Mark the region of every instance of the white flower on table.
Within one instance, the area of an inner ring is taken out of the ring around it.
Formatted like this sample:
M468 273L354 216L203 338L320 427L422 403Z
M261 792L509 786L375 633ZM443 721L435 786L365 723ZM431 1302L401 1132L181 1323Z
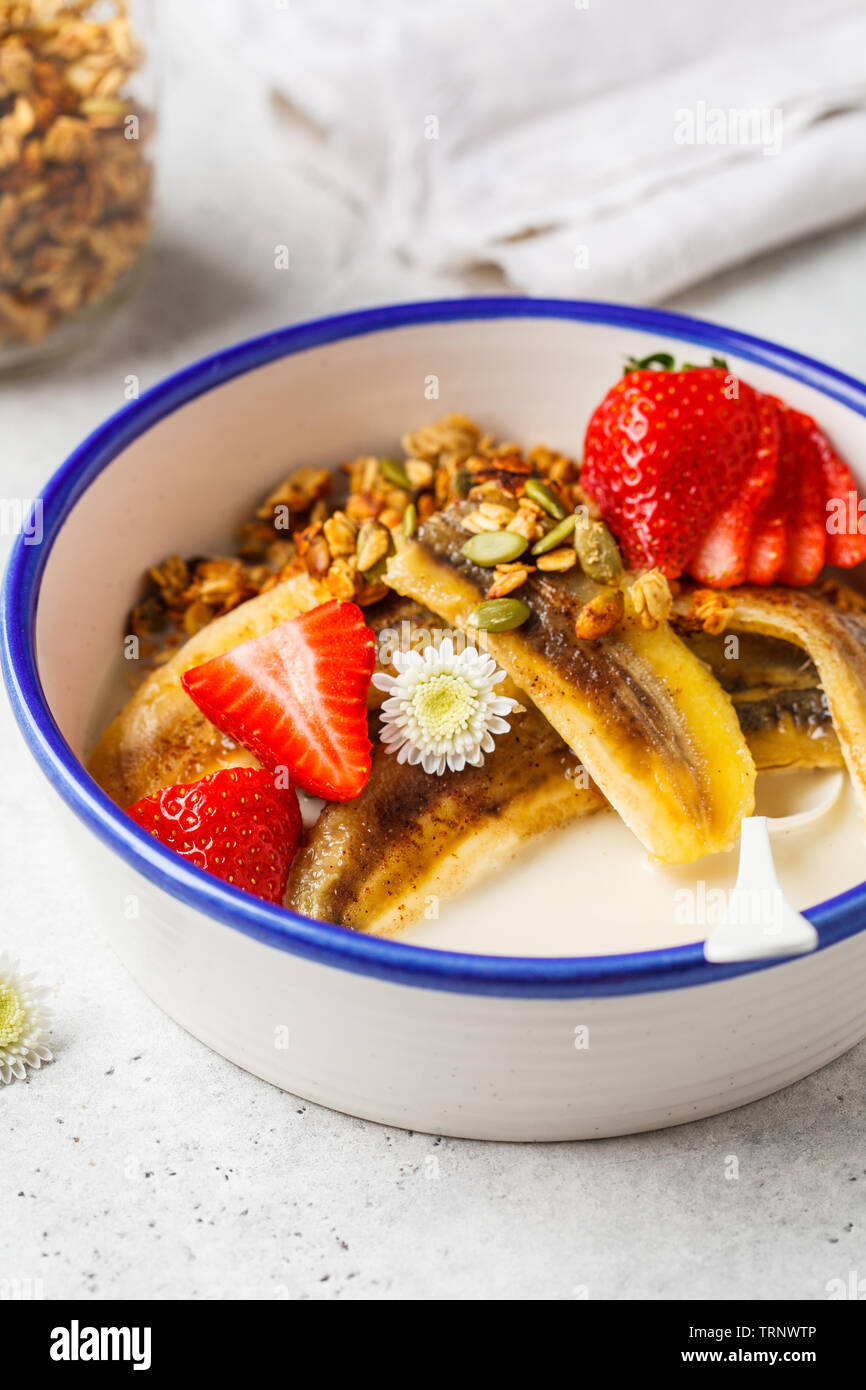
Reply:
M54 1058L46 1044L47 1032L50 1021L50 1011L43 1001L49 990L34 985L32 975L24 975L17 964L5 953L0 953L0 1085L11 1083L13 1079L24 1080L28 1068L37 1069Z
M373 685L388 695L382 706L380 739L389 752L396 752L399 763L420 764L425 772L442 775L446 770L460 771L467 765L481 767L485 754L494 751L494 736L508 732L510 726L506 716L522 709L516 700L495 693L495 688L506 676L497 666L493 659L469 647L456 654L451 640L446 637L438 648L429 645L423 652L395 653L392 659L396 677L381 672L373 675Z

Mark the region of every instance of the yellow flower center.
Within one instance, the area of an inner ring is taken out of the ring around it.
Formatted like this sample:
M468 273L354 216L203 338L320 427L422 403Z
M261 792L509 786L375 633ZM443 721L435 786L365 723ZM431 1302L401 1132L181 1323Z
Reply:
M431 739L450 738L457 732L466 728L478 707L478 695L474 688L460 676L440 672L419 683L413 693L411 702L413 713L425 735Z
M24 1011L17 993L10 988L0 989L0 1047L10 1045L18 1040L25 1017Z

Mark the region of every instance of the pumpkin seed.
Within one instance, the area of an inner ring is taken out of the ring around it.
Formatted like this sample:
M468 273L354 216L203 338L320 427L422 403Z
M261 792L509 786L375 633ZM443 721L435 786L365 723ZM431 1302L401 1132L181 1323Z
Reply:
M371 584L379 582L383 579L389 562L389 558L386 554L378 560L369 570L363 572L363 576L366 582Z
M454 476L453 483L454 492L457 497L463 499L467 499L472 483L472 476L469 470L464 467L460 467L456 472Z
M515 533L503 530L482 531L472 536L462 547L462 554L474 563L486 567L491 567L516 560L527 548L527 539Z
M569 537L575 525L576 516L572 513L567 516L533 546L531 553L535 556L544 554L556 548Z
M621 575L623 567L619 549L610 531L602 521L593 521L584 514L577 518L574 536L574 543L581 566L588 577L600 583L611 583Z
M515 629L520 626L529 618L531 611L528 605L521 600L510 598L501 598L482 602L469 614L468 622L471 627L494 632L503 632Z
M409 539L414 535L417 528L417 509L414 503L410 502L405 509L402 520L402 533L405 539Z
M412 485L404 466L396 460L386 457L379 460L380 469L384 478L394 486L408 491L412 491Z
M562 504L547 484L537 479L530 478L525 481L525 494L555 520L563 520L566 516L566 511Z

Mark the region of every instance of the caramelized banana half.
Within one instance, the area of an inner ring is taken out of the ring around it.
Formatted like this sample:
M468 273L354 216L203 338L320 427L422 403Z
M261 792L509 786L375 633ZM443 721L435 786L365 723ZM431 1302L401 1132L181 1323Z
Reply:
M564 574L534 573L519 591L531 609L531 617L516 631L486 634L485 647L574 751L598 787L653 855L664 863L684 863L734 844L742 817L753 811L755 768L728 694L665 622L650 633L629 613L615 630L595 641L579 641L574 630L577 612L601 590L576 567ZM389 562L385 578L392 588L431 609L451 627L473 632L468 616L486 594L491 574L461 555L468 536L460 521L470 504L456 504L430 518L414 541L407 542Z
M355 801L326 807L292 869L285 905L303 915L386 936L421 920L434 898L442 900L485 879L541 833L610 808L570 750L535 706L511 718L511 732L501 737L483 767L434 777L398 761L379 742L378 716L371 714L372 770L368 784ZM717 662L739 687L732 698L758 767L839 766L841 757L821 690L797 686L813 670L797 648L759 638L742 645L737 663L725 658L721 638L695 638L703 660ZM379 634L409 642L416 651L435 638L442 621L413 602L392 596L367 612L367 621ZM770 669L791 688L747 687L750 677L764 678ZM506 680L502 692L527 700ZM380 641L379 650L387 653L387 641Z
M547 831L607 807L604 798L581 771L579 762L537 710L529 708L512 718L511 731L497 739L496 749L481 768L467 767L461 772L430 776L418 765L399 764L378 740L378 714L371 714L372 766L370 779L358 799L325 807L306 846L293 863L284 905L304 915L360 930L388 935L422 918L433 900L450 897L502 867L529 841Z
M713 616L726 630L756 634L793 643L803 649L811 659L826 698L838 742L862 813L866 816L866 619L860 613L843 611L815 593L799 589L743 587L712 596ZM686 622L694 621L706 596L700 592L683 595L677 602L677 611Z
M804 649L777 638L742 632L731 642L731 634L684 633L686 644L710 669L731 697L743 732L758 770L831 767L844 767L844 762L832 722L828 701L820 686L817 670Z

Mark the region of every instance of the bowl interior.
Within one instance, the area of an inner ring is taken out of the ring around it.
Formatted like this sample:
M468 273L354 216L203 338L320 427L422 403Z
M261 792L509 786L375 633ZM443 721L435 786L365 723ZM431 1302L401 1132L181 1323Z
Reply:
M709 359L706 341L687 347L680 338L633 326L533 316L405 324L304 348L222 381L219 367L190 369L201 392L140 431L135 412L107 426L107 442L130 436L66 514L45 563L37 609L36 650L40 676L53 715L74 753L82 758L122 698L124 621L147 567L170 553L203 554L222 551L265 493L298 463L334 467L362 453L394 453L402 433L455 410L470 415L497 436L530 445L542 441L579 457L587 416L630 356L662 349L700 361ZM614 816L603 829L574 826L527 854L509 878L472 893L405 938L427 945L495 953L577 955L652 948L696 939L695 927L678 925L671 907L678 887L733 875L731 855L663 875L647 867L645 854ZM732 371L815 415L866 484L866 418L806 381L724 351ZM846 800L822 833L834 836L835 856L813 870L796 842L782 858L793 901L804 907L860 882L863 844Z

